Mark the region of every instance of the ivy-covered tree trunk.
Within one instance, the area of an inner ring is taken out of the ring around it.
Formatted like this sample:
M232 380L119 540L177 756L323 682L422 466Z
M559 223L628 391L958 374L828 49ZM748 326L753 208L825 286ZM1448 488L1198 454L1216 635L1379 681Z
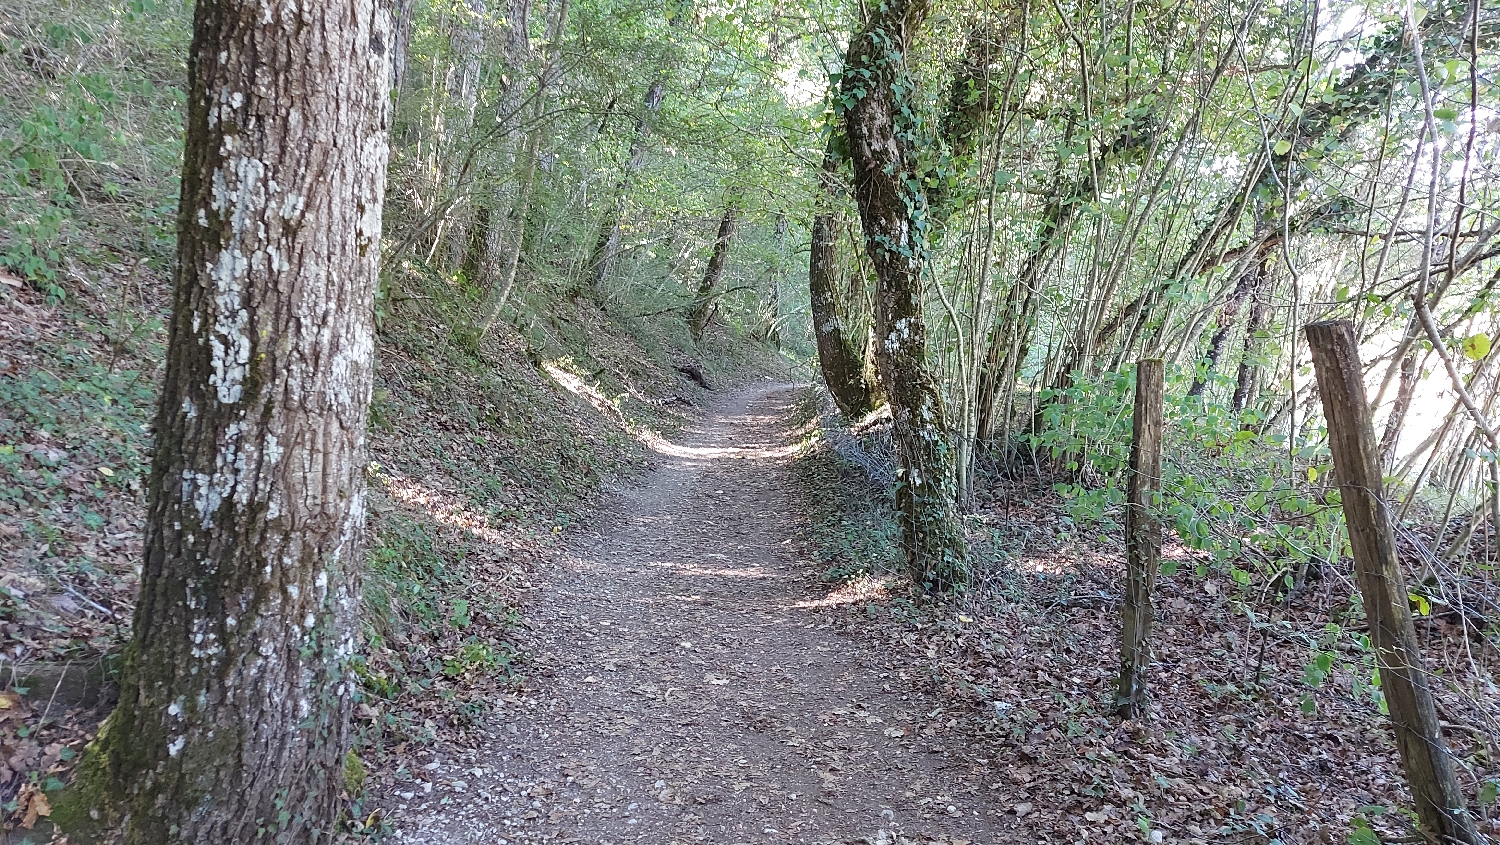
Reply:
M859 419L875 408L875 388L866 379L866 363L863 344L849 334L841 309L836 280L840 269L838 257L838 225L829 203L838 162L831 141L824 158L821 188L819 194L821 204L812 221L809 266L809 286L812 326L822 375L837 406L846 419Z
M689 329L695 342L700 344L712 314L715 294L723 275L736 230L738 197L731 197L726 204L720 221L714 246L695 299L688 316Z
M307 4L275 0L198 0L189 63L190 89L178 223L178 258L165 380L156 421L144 564L118 704L94 744L58 821L100 833L123 824L123 840L136 845L330 842L348 746L364 519L367 406L371 394L376 290L387 157L391 30L384 4L373 0Z
M1219 311L1216 329L1210 339L1206 353L1187 395L1191 397L1200 397L1213 378L1246 298L1252 298L1269 273L1273 254L1271 249L1263 247L1254 255L1249 257L1249 265L1244 267L1228 299Z
M1253 294L1250 314L1247 321L1240 364L1237 373L1236 386L1231 403L1232 411L1237 415L1242 414L1253 400L1258 389L1260 367L1259 360L1261 353L1261 335L1269 325L1271 314L1268 299L1270 282L1263 279Z
M969 576L965 542L955 503L955 458L947 412L936 378L928 367L926 326L923 311L923 269L928 246L927 200L921 190L908 98L913 87L904 67L903 56L929 8L925 0L889 0L872 11L869 21L850 45L841 83L849 149L854 171L854 192L878 286L876 301L876 362L891 408L900 472L898 495L905 555L912 578L927 591L945 591L966 583Z

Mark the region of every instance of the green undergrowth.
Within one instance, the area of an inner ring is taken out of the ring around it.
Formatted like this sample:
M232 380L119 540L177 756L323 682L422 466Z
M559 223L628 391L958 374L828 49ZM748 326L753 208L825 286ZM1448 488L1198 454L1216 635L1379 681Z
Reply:
M869 479L860 467L842 457L825 436L831 414L824 408L825 396L820 389L807 389L798 394L793 423L805 436L792 465L799 501L806 510L807 539L815 546L819 560L825 567L824 580L839 583L869 576L879 577L894 576L901 568L900 533L892 492Z
M135 0L106 4L76 0L39 3L0 0L0 159L0 265L57 300L69 295L69 259L127 254L166 262L172 250L181 137L185 48L189 35L189 6L181 0Z

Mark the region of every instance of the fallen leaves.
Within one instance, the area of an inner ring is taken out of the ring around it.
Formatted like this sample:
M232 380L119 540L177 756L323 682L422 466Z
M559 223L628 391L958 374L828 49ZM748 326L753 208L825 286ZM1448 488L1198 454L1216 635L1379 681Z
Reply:
M17 797L18 808L16 814L21 817L20 826L25 829L29 830L33 828L40 817L50 816L52 809L49 801L44 792L34 784L27 784Z
M1196 576L1189 550L1167 550L1188 562L1159 581L1151 686L1152 712L1146 723L1120 723L1110 714L1116 676L1120 551L1118 545L1065 537L1054 494L1019 484L1002 495L1009 512L981 509L976 518L1004 533L1003 566L981 573L983 583L963 601L940 605L910 594L897 578L886 578L887 590L829 606L842 607L846 629L885 655L883 667L907 689L936 693L961 715L954 730L989 758L990 794L1038 842L1117 841L1201 843L1224 840L1318 843L1346 840L1352 816L1374 807L1386 838L1411 835L1395 808L1410 806L1390 729L1353 672L1340 668L1317 690L1303 683L1304 667L1330 616L1348 610L1350 584L1335 573L1288 605L1278 606L1271 626L1257 595L1223 575ZM1500 709L1500 690L1484 681L1500 674L1500 655L1434 623L1422 633L1432 665L1446 667L1438 693L1443 705L1476 725ZM1479 780L1498 775L1482 741L1461 728L1449 735L1455 751ZM845 486L867 482L830 472L817 476ZM845 494L817 488L801 492L825 502ZM1305 695L1317 703L1312 715L1300 709ZM1359 658L1340 652L1339 667Z

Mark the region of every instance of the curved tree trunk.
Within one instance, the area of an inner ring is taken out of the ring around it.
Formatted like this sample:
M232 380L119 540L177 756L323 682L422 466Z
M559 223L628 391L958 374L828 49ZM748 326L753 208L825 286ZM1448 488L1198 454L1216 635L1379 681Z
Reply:
M730 197L722 214L712 254L707 265L694 302L688 314L689 329L695 342L700 344L713 311L716 290L722 278L736 230L738 197Z
M178 261L165 381L158 410L141 585L117 706L93 746L58 821L109 826L127 818L123 840L134 845L326 842L332 837L348 742L364 518L364 454L374 341L373 301L377 280L387 153L391 31L384 5L373 0L323 4L198 0L189 65L191 87L178 223Z
M865 344L849 334L841 309L836 280L840 267L838 256L838 226L835 215L829 208L833 172L837 170L837 160L831 142L824 157L820 196L822 204L812 221L809 266L810 309L821 373L837 406L846 419L859 419L875 408L875 388L866 378L867 360L864 354Z
M835 402L846 419L854 420L866 415L875 408L875 387L866 378L867 365L863 344L849 334L841 312L835 278L838 269L837 248L837 225L831 213L822 213L814 217L811 234L812 238L809 273L811 315L821 372Z
M903 533L903 545L911 578L927 591L945 591L968 582L967 550L955 503L955 458L947 410L936 379L928 366L922 276L927 248L926 198L917 188L920 169L908 141L910 109L903 100L911 89L901 58L929 8L923 0L890 0L873 11L870 20L851 44L842 79L843 95L854 103L844 118L854 170L854 192L861 216L866 245L879 284L876 299L877 364L892 411L893 432L901 473L897 495Z

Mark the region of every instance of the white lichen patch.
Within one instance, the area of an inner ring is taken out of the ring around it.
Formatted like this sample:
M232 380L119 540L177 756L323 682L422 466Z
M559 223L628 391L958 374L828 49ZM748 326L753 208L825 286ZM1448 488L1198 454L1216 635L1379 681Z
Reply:
M257 251L251 246L265 236L256 221L267 200L264 182L266 167L258 158L234 154L236 143L234 136L226 134L222 147L227 160L212 173L210 207L226 225L227 242L223 244L217 256L206 265L205 273L212 283L213 293L212 305L213 325L210 330L211 370L210 381L221 404L234 404L241 400L251 354L249 301L251 261L244 250Z
M200 526L205 529L212 527L213 518L225 500L230 498L241 507L249 505L257 487L254 483L253 449L248 449L244 442L248 429L245 423L237 421L230 424L221 435L213 472L209 473L188 469L183 471L181 493L183 502L190 504L197 514ZM273 466L281 459L282 451L273 436L268 436L265 446L260 450L263 465Z
M332 407L352 409L362 407L368 402L368 395L371 389L370 369L374 351L374 334L371 326L363 323L344 336L344 340L333 356L325 384L326 398Z

